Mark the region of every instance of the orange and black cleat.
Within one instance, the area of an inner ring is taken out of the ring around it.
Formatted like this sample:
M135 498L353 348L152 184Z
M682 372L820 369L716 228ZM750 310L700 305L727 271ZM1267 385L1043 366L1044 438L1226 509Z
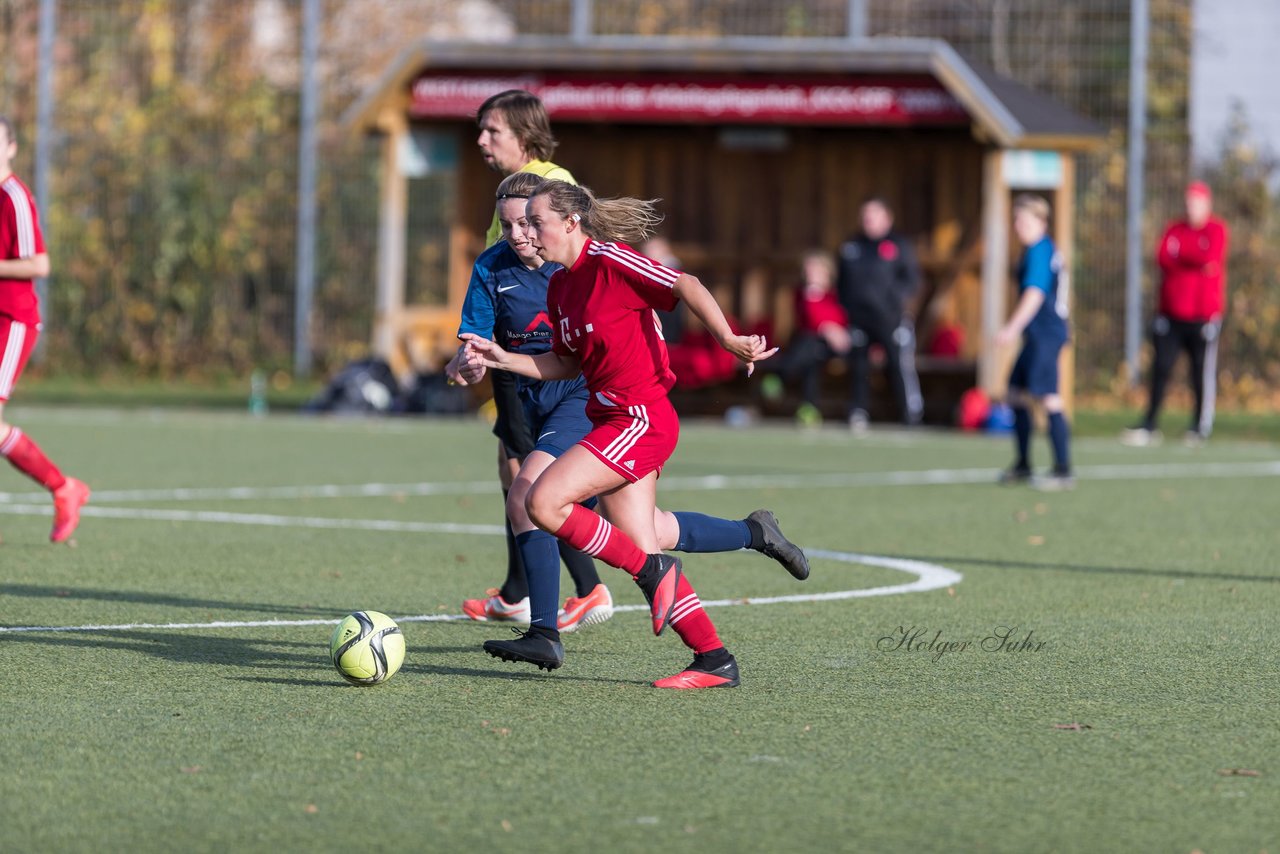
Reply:
M655 636L659 636L670 623L675 611L677 591L682 572L682 565L679 559L666 555L659 555L660 570L656 582L653 582L653 593L645 592L650 604L653 630Z
M686 690L709 688L727 688L739 686L740 680L736 660L729 654L727 662L711 669L703 667L700 661L704 656L698 655L689 667L680 673L655 681L652 687L665 689Z

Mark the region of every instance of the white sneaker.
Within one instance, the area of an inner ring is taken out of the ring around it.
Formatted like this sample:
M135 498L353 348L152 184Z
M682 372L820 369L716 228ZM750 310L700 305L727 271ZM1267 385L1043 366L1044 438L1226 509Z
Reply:
M864 410L855 410L849 415L848 422L850 431L856 436L865 436L869 431L869 416Z
M1207 437L1195 430L1189 430L1184 434L1183 444L1189 448L1198 448L1203 446L1207 442Z
M1131 447L1152 447L1160 445L1162 441L1162 433L1158 430L1150 430L1144 427L1124 429L1119 440L1124 445Z

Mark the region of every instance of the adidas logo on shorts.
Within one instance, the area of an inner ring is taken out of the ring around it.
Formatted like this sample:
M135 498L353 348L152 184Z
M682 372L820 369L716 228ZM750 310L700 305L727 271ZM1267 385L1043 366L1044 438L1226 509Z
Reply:
M624 466L633 471L635 467L635 460L629 460L624 462Z

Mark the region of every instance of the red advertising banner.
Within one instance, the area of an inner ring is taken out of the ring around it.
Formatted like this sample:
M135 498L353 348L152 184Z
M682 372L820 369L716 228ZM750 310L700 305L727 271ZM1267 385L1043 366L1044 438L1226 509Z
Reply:
M863 77L839 76L773 77L686 75L607 76L563 73L493 74L432 73L422 75L411 85L410 115L419 118L471 118L485 98L508 89L524 89L540 96L554 120L723 124L781 123L807 125L959 125L968 122L968 115L955 98L929 76Z

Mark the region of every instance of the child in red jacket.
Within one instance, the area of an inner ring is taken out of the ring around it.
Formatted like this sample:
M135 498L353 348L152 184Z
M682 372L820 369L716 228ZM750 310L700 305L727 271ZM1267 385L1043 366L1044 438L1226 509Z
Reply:
M851 344L847 315L835 291L835 264L830 254L819 250L810 250L802 258L802 280L795 293L795 327L791 340L778 356L760 366L769 372L762 387L767 397L781 395L782 379L789 383L800 382L803 401L796 413L797 421L807 425L819 424L822 420L818 405L820 380L825 366L830 359L848 353Z

